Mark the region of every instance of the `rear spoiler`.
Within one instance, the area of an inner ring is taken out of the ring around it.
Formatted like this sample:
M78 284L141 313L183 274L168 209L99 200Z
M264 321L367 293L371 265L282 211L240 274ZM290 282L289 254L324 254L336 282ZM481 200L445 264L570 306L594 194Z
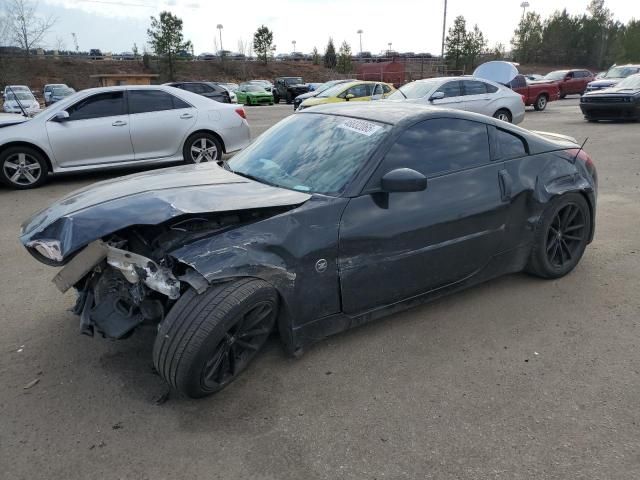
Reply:
M576 139L570 136L555 133L539 131L531 131L533 133L553 141L562 142L569 142L575 145L579 145Z

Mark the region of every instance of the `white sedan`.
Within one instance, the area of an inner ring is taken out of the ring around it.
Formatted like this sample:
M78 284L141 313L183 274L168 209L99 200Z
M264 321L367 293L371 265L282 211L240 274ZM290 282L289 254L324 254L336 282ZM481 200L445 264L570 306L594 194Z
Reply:
M403 101L456 109L479 113L512 123L517 124L523 121L525 113L525 107L522 96L504 86L486 79L471 77L442 77L436 78L419 80L406 84L388 97L387 101Z
M0 181L11 188L24 189L40 186L50 173L68 172L184 161L188 163L220 161L222 154L240 150L250 143L250 132L244 109L236 105L224 104L190 92L167 86L124 86L82 90L54 104L27 121L0 123Z
M30 91L17 90L15 91L10 91L4 95L3 109L5 113L14 113L32 115L40 111L40 105L39 103Z

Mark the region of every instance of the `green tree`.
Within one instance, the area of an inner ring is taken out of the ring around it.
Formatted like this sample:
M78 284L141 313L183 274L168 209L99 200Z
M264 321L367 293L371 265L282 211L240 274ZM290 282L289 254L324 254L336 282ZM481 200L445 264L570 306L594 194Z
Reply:
M350 73L352 69L352 63L351 58L352 54L350 45L344 40L340 48L337 60L337 68L338 72L343 73Z
M332 69L336 67L337 61L335 47L332 38L329 39L325 52L324 57L324 64L326 68Z
M528 63L535 62L540 58L543 39L543 27L540 15L538 13L530 11L522 18L517 28L514 32L514 36L511 41L513 49L514 59L521 63Z
M495 44L495 45L492 50L491 53L494 58L494 59L499 60L504 59L506 55L506 49L504 45L504 44L500 43Z
M619 52L617 52L617 59L622 62L626 62L637 61L640 57L640 20L630 20L624 29L621 36L621 47Z
M134 57L138 57L139 51L139 50L136 43L134 43L132 48L132 52L134 56Z
M453 26L449 29L445 44L446 54L446 59L454 66L455 70L459 70L461 66L461 62L464 55L464 49L467 36L466 25L466 20L462 15L455 18Z
M253 44L253 48L256 53L257 57L261 60L266 64L269 56L272 50L273 32L269 30L269 28L263 25L257 29L257 30L254 34Z
M316 47L314 46L312 54L312 61L314 65L318 65L320 62L320 56L318 51Z
M162 11L157 19L151 16L151 25L147 32L149 39L149 43L155 53L161 57L168 67L168 75L170 80L174 80L176 55L179 51L186 51L190 50L192 45L190 41L185 41L182 33L183 25L183 20L167 11Z
M476 23L473 30L467 33L463 46L463 53L468 67L473 70L476 65L477 58L483 53L487 45L487 42L482 32Z

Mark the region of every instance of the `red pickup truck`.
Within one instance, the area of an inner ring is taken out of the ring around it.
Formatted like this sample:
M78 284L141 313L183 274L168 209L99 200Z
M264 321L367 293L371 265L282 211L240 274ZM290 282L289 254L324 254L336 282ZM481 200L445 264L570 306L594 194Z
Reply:
M526 78L522 75L518 75L509 83L512 90L522 95L525 105L529 106L533 105L535 110L540 111L545 109L548 102L560 99L560 90L558 84L552 81L547 81L543 80L539 81L527 82Z

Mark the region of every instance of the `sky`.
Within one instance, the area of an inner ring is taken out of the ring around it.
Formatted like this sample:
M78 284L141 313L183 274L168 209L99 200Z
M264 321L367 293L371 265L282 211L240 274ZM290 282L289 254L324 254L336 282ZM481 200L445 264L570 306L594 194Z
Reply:
M222 24L222 45L226 50L239 51L239 40L249 44L257 27L264 24L273 31L277 53L293 52L292 40L296 41L295 51L310 53L315 46L322 53L329 37L333 38L337 48L345 40L351 45L353 53L360 51L358 29L362 29L362 50L378 53L387 49L390 41L393 50L440 54L444 0L244 0L236 1L188 0L39 0L39 11L44 15L54 15L57 22L45 41L50 49L62 43L63 48L73 49L72 32L76 33L80 49L84 51L94 48L116 53L131 51L134 41L141 52L147 40L146 32L150 16L157 16L162 10L169 10L183 19L185 38L193 42L196 54L215 51L214 38L219 38L216 24ZM470 28L476 23L488 39L490 47L499 42L508 48L514 29L522 14L521 0L448 0L447 29L457 15L464 15ZM563 7L573 14L584 13L589 0L529 0L529 9L539 13L544 17ZM625 23L633 17L640 19L640 3L632 0L607 0L606 5L613 13L616 19Z

